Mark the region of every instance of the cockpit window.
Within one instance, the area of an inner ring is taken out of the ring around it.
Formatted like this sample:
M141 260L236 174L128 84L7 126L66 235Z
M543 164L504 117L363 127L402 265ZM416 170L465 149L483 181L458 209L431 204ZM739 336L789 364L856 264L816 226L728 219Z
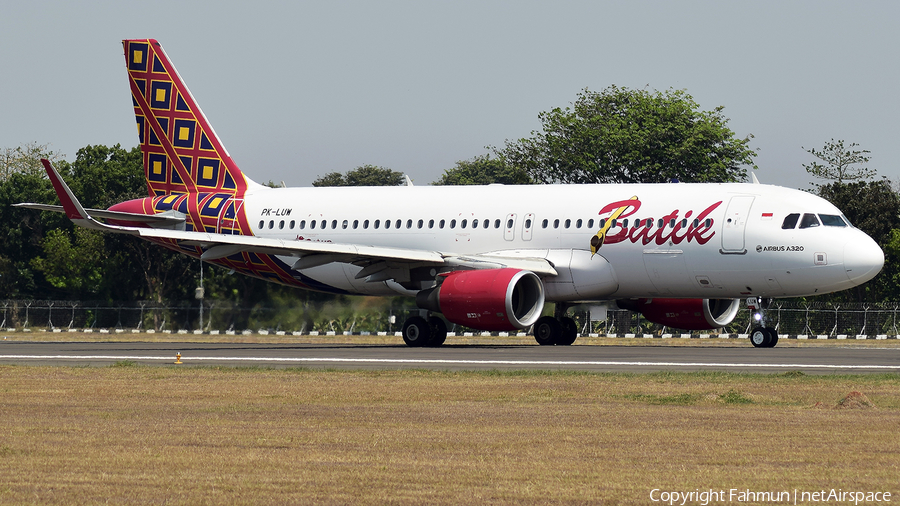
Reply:
M833 215L819 214L819 218L824 226L845 227L847 226L843 219L838 215Z
M786 216L784 220L781 229L794 229L799 219L800 215L799 213L793 213Z
M802 218L800 224L799 228L802 229L816 227L820 225L819 221L815 214L809 213L805 213Z

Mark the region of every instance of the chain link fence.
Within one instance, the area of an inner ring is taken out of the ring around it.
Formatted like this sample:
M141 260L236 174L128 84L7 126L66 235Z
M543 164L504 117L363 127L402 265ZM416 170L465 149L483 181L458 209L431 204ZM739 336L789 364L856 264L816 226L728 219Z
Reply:
M178 304L162 304L150 302L135 302L119 304L85 301L3 300L0 304L0 327L9 331L31 329L115 329L145 331L257 332L262 331L306 334L311 333L361 334L399 331L406 318L420 313L416 308L401 308L382 311L327 311L320 307L301 306L292 308L244 307L229 303L192 301ZM769 323L782 335L836 336L877 335L897 336L900 317L900 303L851 303L839 304L785 300L772 302L768 312ZM576 320L581 334L654 335L681 332L647 321L640 313L608 307L605 320L592 320L589 308L576 307L570 313ZM703 333L747 334L753 325L752 313L743 307L733 322L723 329ZM459 333L474 330L450 324L449 330Z

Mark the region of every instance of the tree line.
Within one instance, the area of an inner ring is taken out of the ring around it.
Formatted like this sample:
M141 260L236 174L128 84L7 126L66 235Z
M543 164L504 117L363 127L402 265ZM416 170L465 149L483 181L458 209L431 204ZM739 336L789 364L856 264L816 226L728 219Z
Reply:
M139 147L90 145L78 150L73 161L67 161L44 145L33 143L0 152L0 222L5 240L0 247L0 298L163 302L192 299L200 277L200 262L130 236L107 234L76 227L62 214L10 207L19 202L57 203L57 197L38 159L50 158L86 207L104 209L120 201L147 196ZM501 146L488 146L488 152L457 163L434 181L434 185L574 183L686 182L745 182L757 152L750 147L751 135L739 138L730 130L722 106L706 112L683 90L647 91L611 86L599 92L583 89L571 106L539 113L541 128L525 138L507 141ZM836 204L857 227L869 233L885 250L886 266L879 276L856 289L815 299L866 301L900 300L900 197L886 178L877 178L876 170L865 167L869 153L853 143L831 140L821 149L806 149L815 160L803 168L822 181L809 190ZM264 307L304 308L312 312L340 312L337 307L362 307L383 312L409 303L402 298L362 301L289 288L240 275L206 264L203 279L207 298L243 308ZM364 165L343 173L333 172L317 178L313 186L371 186L404 184L403 174L385 167ZM236 315L236 325L240 329L242 315Z

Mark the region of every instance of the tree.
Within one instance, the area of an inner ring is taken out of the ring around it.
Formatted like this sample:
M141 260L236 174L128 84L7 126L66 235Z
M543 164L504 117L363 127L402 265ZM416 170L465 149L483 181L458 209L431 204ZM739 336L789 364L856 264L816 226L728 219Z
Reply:
M652 92L611 86L598 93L585 89L579 95L572 108L556 109L538 114L544 130L532 132L532 137L515 141L507 141L503 149L493 148L495 153L510 166L522 170L537 182L594 183L667 182L675 179L686 182L716 182L741 181L746 178L745 164L756 169L752 162L756 154L749 146L750 136L738 140L729 128L721 106L711 111L701 111L698 104L683 90Z
M50 150L48 144L39 144L36 142L31 142L14 148L5 148L0 155L0 180L5 180L15 173L33 175L43 175L44 171L40 159L45 158L55 162L60 159L60 155L56 152Z
M900 226L900 198L886 178L875 181L858 181L851 183L835 182L819 186L818 195L827 200L843 211L844 215L858 228L867 234L881 246L887 256L883 272L868 282L853 289L829 296L830 300L877 301L889 299L900 300L900 288L892 281L897 275L895 262L900 261L896 254L898 247L896 243L898 230Z
M403 184L403 173L386 168L372 165L363 165L349 171L344 176L337 172L331 172L317 179L312 183L314 187L337 186L397 186Z
M853 149L860 146L854 142L845 148L844 141L831 139L821 150L803 148L808 152L826 163L813 162L809 164L801 164L812 175L821 179L833 180L839 183L846 181L870 179L876 175L876 170L863 167L856 167L856 165L867 163L870 159L867 155L871 152L867 150Z
M520 168L511 167L498 158L492 158L488 155L481 155L469 160L455 162L455 167L444 171L443 176L432 185L482 185L494 183L499 183L508 185L527 184L533 184L531 178Z

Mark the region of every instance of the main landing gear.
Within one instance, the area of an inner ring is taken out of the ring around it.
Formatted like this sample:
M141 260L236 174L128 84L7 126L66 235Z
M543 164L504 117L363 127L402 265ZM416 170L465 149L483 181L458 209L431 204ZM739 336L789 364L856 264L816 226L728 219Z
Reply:
M434 347L442 345L446 339L447 335L447 328L445 323L441 318L434 316L427 317L427 319L421 316L414 316L407 319L404 323L402 329L402 336L405 343L411 347L421 347L425 346Z
M538 319L533 328L534 337L538 344L543 345L570 345L574 343L577 337L577 325L574 319L565 316L566 306L561 303L557 303L555 312L555 316L544 316Z
M779 337L776 329L767 326L766 311L770 303L770 299L761 299L753 297L747 300L748 308L754 311L753 317L757 319L760 324L752 329L750 336L750 340L754 347L772 348L777 344Z

